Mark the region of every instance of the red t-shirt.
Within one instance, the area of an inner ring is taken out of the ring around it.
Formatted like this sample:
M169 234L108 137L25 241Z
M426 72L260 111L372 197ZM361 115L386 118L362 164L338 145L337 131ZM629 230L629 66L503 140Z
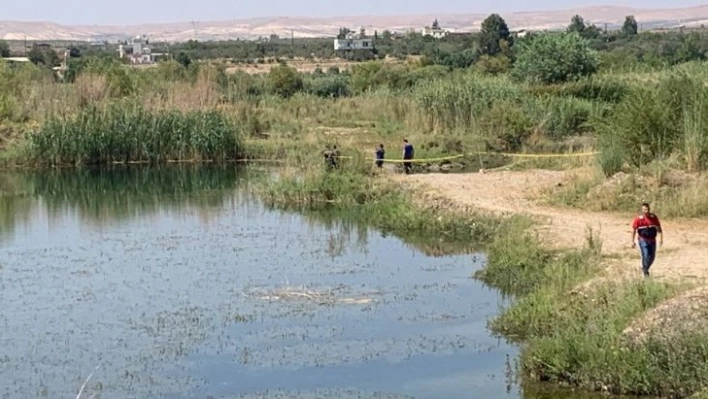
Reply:
M648 215L641 214L634 218L632 224L632 228L637 231L639 238L648 241L655 241L657 234L661 232L661 225L659 220L657 216L653 213L649 213Z

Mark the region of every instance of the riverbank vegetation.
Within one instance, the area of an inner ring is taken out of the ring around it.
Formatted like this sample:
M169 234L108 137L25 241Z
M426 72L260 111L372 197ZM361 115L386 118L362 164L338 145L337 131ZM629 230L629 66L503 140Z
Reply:
M522 167L531 161L476 153L540 153L601 151L598 164L582 161L597 171L578 184L578 191L561 190L559 203L575 204L587 198L587 191L607 176L638 171L647 174L655 160L676 160L671 166L694 174L704 168L706 147L701 139L703 86L696 84L706 75L703 31L639 33L630 17L621 31L605 32L574 17L565 33L530 33L523 37L513 37L501 16L490 15L479 34L435 40L412 35L399 38L381 33L381 49L389 45L407 49L400 62L372 61L303 73L288 65L286 59L277 60L268 74L254 74L230 70L226 63L204 60L210 56L196 52L165 61L152 68L137 68L124 65L112 56L87 56L73 51L66 73L59 79L40 63L33 65L1 64L0 126L4 159L11 163L102 163L119 161L224 160L236 157L297 159L336 143L350 155L363 152L370 156L375 145L383 142L392 154L405 136L414 142L418 158L468 154L460 161L471 168L489 168L511 163ZM116 134L125 140L155 147L128 150L113 139L101 149L88 149L87 136L71 133L78 129L91 130L89 115L104 115L103 124L119 115L143 115L122 127L131 131ZM193 115L180 124L199 138L176 137L180 144L145 125L149 124L170 129L178 113ZM440 60L462 53L471 55L470 63L447 63ZM579 157L544 162L542 166L578 165ZM191 43L180 50L225 46L235 43ZM221 127L185 125L206 116ZM66 155L67 148L82 149L83 154ZM670 197L679 191L672 188L661 194ZM204 148L227 148L217 154ZM206 135L194 130L211 130ZM413 45L420 39L425 46ZM696 206L698 214L706 207Z
M446 254L460 252L472 252L491 242L499 233L507 221L483 213L473 214L454 207L451 203L440 198L430 198L425 201L417 201L416 195L407 188L386 179L377 179L368 162L354 160L348 164L340 165L342 169L328 170L322 167L279 170L278 178L263 181L259 189L260 195L268 205L282 209L295 210L324 217L334 211L341 218L377 228L386 234L395 234L410 242L429 248L429 253Z
M601 260L599 248L601 244L590 230L587 235L587 244L584 249L560 253L544 249L536 238L517 229L513 237L501 235L488 249L488 265L476 277L516 297L515 302L489 324L492 330L515 341L524 342L520 364L524 374L541 381L552 381L586 389L618 394L650 395L664 397L687 397L708 387L708 347L703 338L706 332L675 325L662 332L639 339L629 327L633 321L665 300L685 290L687 286L651 281L605 281L580 289L581 284L597 273Z

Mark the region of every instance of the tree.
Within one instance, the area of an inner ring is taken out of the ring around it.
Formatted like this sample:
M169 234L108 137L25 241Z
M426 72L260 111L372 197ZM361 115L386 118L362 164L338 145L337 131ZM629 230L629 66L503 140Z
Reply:
M587 24L581 16L576 14L571 19L570 23L566 29L566 32L571 33L578 33L582 37L586 39L595 39L601 36L601 32L599 28L593 24Z
M582 33L586 30L587 26L584 20L581 16L576 14L571 18L571 22L569 26L567 27L566 31L570 33L574 32L582 35Z
M303 80L300 74L293 68L283 64L272 67L268 77L268 79L270 86L274 93L286 98L291 96L303 89Z
M503 18L497 14L490 14L482 23L480 37L480 50L482 54L493 56L497 54L501 51L500 41L505 41L511 46L511 38L508 26Z
M69 56L72 58L76 58L81 57L81 50L77 47L76 47L73 46L68 49L69 51Z
M187 53L183 52L179 52L175 60L185 68L188 68L192 61L190 56Z
M594 74L597 70L598 58L596 52L590 48L587 40L582 38L579 33L543 33L536 35L530 40L519 43L518 54L512 75L517 80L533 83L540 83L549 84L577 80L582 77Z
M43 51L38 47L34 47L27 55L30 61L36 65L40 65L41 64L51 68L59 64L60 60L56 52L52 50Z
M637 35L638 31L638 25L636 20L634 16L630 15L626 17L622 27L622 33L627 36L632 36Z
M0 57L10 57L11 54L10 49L8 43L2 40L0 40Z
M337 39L345 39L351 32L351 30L349 28L343 27L339 29L339 32L337 36Z

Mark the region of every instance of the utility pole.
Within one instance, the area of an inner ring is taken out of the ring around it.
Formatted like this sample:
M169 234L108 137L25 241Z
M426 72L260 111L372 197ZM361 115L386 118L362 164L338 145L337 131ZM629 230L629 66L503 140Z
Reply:
M192 23L193 31L193 40L196 41L197 41L198 36L199 22L200 21L194 21L193 19Z

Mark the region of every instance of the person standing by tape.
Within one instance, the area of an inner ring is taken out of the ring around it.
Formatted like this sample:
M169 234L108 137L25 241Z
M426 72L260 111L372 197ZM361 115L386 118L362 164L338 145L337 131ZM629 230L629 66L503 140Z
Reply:
M376 149L375 153L376 157L376 161L375 163L378 168L382 168L384 161L385 154L384 145L380 144L378 148Z
M659 245L663 245L663 232L659 218L652 212L648 203L643 203L641 207L641 214L635 217L632 223L633 232L632 235L632 247L634 248L639 244L642 261L642 270L645 277L650 277L649 270L655 259L657 246L656 237L660 235ZM638 240L634 240L638 235Z
M412 162L410 162L414 156L414 149L412 144L408 140L404 138L403 142L404 142L403 156L404 162L403 161L404 168L405 174L410 174L412 171ZM405 162L406 160L409 162Z

